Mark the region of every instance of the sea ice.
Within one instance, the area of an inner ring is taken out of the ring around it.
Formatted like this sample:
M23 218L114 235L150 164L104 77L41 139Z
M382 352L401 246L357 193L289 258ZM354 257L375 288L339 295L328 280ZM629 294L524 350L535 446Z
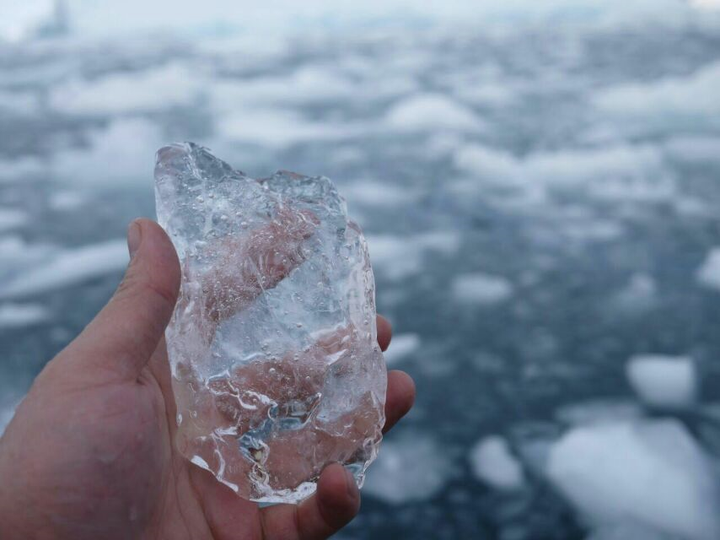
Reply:
M37 304L0 303L0 329L13 329L26 327L38 324L46 321L49 317L49 312L44 306Z
M7 281L0 289L0 298L7 299L35 295L77 285L92 279L123 270L128 264L127 245L125 239L117 239L75 248L53 252L52 248L45 246L23 246L22 242L18 245L4 245L0 241L0 253L7 247L9 251L20 248L29 252L28 268ZM33 263L34 258L42 259Z
M366 490L371 495L387 503L400 505L431 499L443 490L454 473L452 452L430 436L422 432L414 431L406 431L384 444L382 453L376 464L368 475Z
M572 429L553 445L549 457L546 473L559 490L582 511L591 523L598 526L635 525L687 540L715 540L720 537L720 517L716 511L720 500L720 485L716 466L684 426L678 420L641 420L604 423Z
M525 476L521 465L511 452L507 440L501 436L487 436L477 443L473 448L470 455L472 470L478 478L492 487L499 490L519 490L525 485Z
M692 406L696 401L699 385L696 367L692 358L684 356L636 355L629 359L626 368L626 372L629 382L641 400L646 404L653 407L681 409Z
M513 286L506 278L477 272L479 273L462 274L456 277L452 284L453 295L457 301L467 304L492 305L504 302L513 295Z
M421 344L421 338L416 334L408 333L394 336L392 340L393 347L386 352L384 356L387 365L389 365L397 363L416 352L419 348Z
M245 498L265 502L297 502L314 492L321 469L331 462L342 462L354 473L358 485L362 485L365 471L377 454L384 417L386 378L384 361L376 340L374 281L365 240L359 228L347 216L345 203L329 179L280 172L265 180L252 180L193 143L168 146L158 151L156 169L156 199L159 222L169 232L183 267L180 297L166 334L178 414L178 445L182 453Z
M697 272L697 281L704 287L720 290L720 247L713 247L708 253L704 262Z

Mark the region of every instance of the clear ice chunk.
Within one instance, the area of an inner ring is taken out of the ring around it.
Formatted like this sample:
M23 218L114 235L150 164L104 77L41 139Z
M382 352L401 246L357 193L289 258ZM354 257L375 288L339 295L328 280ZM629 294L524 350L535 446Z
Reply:
M348 218L345 204L330 179L281 172L262 180L251 179L192 142L167 146L158 151L155 171L157 216L176 247L182 268L181 294L165 335L177 408L177 446L188 459L209 471L244 498L262 502L296 502L314 493L320 472L328 463L341 462L351 470L361 487L366 469L377 455L384 418L386 372L383 356L377 344L373 276L366 243L359 227Z

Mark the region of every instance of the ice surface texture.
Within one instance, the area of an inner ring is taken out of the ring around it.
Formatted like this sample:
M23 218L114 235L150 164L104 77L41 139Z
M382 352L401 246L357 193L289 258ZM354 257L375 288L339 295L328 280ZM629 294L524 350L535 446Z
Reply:
M376 457L384 421L386 374L383 356L377 344L373 278L366 243L358 226L347 217L346 206L330 179L280 172L264 180L251 179L193 143L171 145L158 151L155 171L157 215L177 249L183 271L180 297L166 335L178 413L177 446L188 459L207 469L244 498L264 502L297 502L314 492L320 471L330 462L341 462L351 469L360 487L367 467Z

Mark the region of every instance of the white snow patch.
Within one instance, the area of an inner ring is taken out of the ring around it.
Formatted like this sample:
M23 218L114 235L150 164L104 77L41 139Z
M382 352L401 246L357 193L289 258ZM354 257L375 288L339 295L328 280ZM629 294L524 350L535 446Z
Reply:
M632 275L627 283L618 293L614 299L614 304L624 311L631 312L639 312L644 311L652 307L657 301L657 284L655 279L649 274L639 272Z
M359 123L321 122L307 119L294 110L278 108L240 108L236 107L233 113L225 115L218 115L216 120L218 135L237 142L281 148L300 142L320 140L340 140L350 138L365 133L368 129L367 125Z
M696 400L698 389L698 377L695 363L692 358L684 356L637 355L630 358L626 366L626 374L630 384L640 399L646 404L654 407L675 408L686 408L692 406Z
M564 495L595 525L636 524L689 540L713 540L720 537L720 516L717 512L720 499L717 471L711 461L682 424L675 420L646 420L634 422L605 423L572 429L552 446L546 472L549 478Z
M98 187L146 186L152 190L153 182L154 151L164 143L164 137L158 125L146 119L136 118L124 118L113 121L105 130L94 132L90 148L74 148L57 153L52 163L52 170L57 178L70 184L75 183Z
M37 324L45 321L49 319L49 312L44 306L37 304L26 304L4 303L0 305L0 329L6 329L21 328Z
M717 89L720 85L720 62L716 62L703 67L692 75L667 77L651 82L622 84L602 90L594 97L594 104L602 113L611 114L634 119L652 118L667 119L682 117L704 123L715 121L720 113L720 102L717 98Z
M407 334L401 334L393 336L389 349L383 354L387 365L391 365L395 364L401 360L415 352L420 346L421 342L420 337L416 334L409 333Z
M441 94L420 94L405 98L393 105L387 113L386 122L389 127L403 131L423 131L446 130L471 131L482 131L486 124L479 118L473 110Z
M399 504L427 500L440 491L447 482L452 471L450 461L441 445L428 435L413 432L394 437L384 441L377 460L369 470L363 491L390 504Z
M481 273L472 273L457 276L452 283L452 290L454 298L459 302L470 304L488 305L497 304L505 301L511 297L514 291L512 283L504 277Z
M246 107L252 104L261 105L326 103L330 101L350 99L357 95L358 87L348 78L328 67L317 65L305 65L288 75L259 77L229 81L217 81L209 90L213 106L218 112L231 111L240 105Z
M419 194L417 190L395 184L391 182L382 182L370 179L358 180L342 188L342 194L352 205L357 204L363 206L382 208L394 208L411 204L418 199Z
M482 184L475 183L475 190L484 193L483 186L510 188L519 191L527 200L544 203L553 190L569 190L580 191L593 198L601 200L634 200L642 202L672 199L676 192L675 186L664 174L662 154L656 147L648 145L619 145L594 148L576 149L530 154L524 157L517 157L503 150L474 143L460 147L455 153L454 160L456 168L482 181Z
M711 249L707 255L705 260L698 270L696 275L698 283L703 286L720 291L720 247L716 247Z
M170 63L161 67L155 67L146 71L123 73L114 73L92 81L77 79L66 83L54 89L50 96L50 104L57 110L68 114L83 115L113 115L161 110L179 106L189 106L199 98L201 85L201 76L191 72L188 66L177 63Z
M86 202L87 198L86 194L75 191L56 191L49 196L49 205L53 210L60 211L70 211L75 210L80 207Z
M23 240L20 236L14 235L0 236L0 283L7 283L16 276L26 272L28 268L33 268L46 262L61 250L51 245L45 244L29 244Z
M475 476L497 490L519 490L525 485L525 478L523 470L519 462L511 452L506 439L499 436L488 436L477 443L471 451L470 456L471 465Z
M6 231L11 229L15 229L24 225L28 222L29 217L26 212L18 209L10 208L4 208L0 207L0 232Z
M438 253L445 256L451 256L458 252L460 244L460 234L456 231L439 230L405 237L390 235L366 235L369 247L371 259L374 268L385 277L392 280L397 280L417 274L422 270L424 254L428 252Z
M122 271L127 265L129 257L127 251L126 241L119 239L62 251L45 263L29 269L25 272L16 276L0 288L0 298L11 298L37 294L70 286L107 274Z
M421 253L417 248L408 238L390 235L366 235L370 256L374 269L389 279L398 280L420 272L422 263Z

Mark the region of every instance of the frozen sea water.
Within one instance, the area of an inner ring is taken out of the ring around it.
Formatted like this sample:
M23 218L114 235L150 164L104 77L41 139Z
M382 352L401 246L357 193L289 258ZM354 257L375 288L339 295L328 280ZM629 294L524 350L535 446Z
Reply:
M340 461L352 471L361 487L367 466L375 459L382 436L386 381L385 363L377 341L374 280L364 237L358 226L347 217L346 205L329 179L282 172L261 180L251 179L193 143L171 145L158 150L155 170L157 217L172 239L181 262L182 274L180 297L166 334L178 412L177 446L188 459L205 468L244 498L265 502L296 502L312 494L323 467Z

